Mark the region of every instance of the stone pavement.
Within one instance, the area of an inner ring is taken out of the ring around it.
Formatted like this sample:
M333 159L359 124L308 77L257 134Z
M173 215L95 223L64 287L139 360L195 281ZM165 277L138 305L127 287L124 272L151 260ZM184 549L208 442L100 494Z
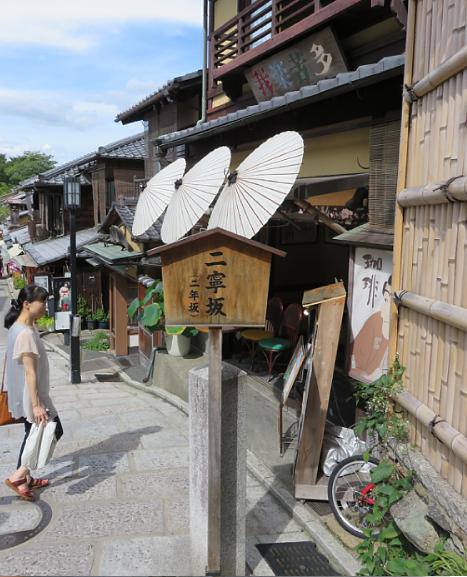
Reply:
M54 352L50 352L52 393L63 422L65 433L57 448L55 458L47 469L38 473L51 479L51 487L42 490L38 504L19 501L3 483L0 488L0 549L0 566L2 574L19 575L190 575L188 523L188 445L186 416L165 401L117 382L86 382L76 386L68 383L66 361ZM255 543L283 540L309 540L308 536L265 488L250 476L248 482L248 512L247 523L248 545L247 563L254 574L271 575L271 570L254 547ZM0 476L3 480L14 467L22 434L21 424L0 428L1 446Z

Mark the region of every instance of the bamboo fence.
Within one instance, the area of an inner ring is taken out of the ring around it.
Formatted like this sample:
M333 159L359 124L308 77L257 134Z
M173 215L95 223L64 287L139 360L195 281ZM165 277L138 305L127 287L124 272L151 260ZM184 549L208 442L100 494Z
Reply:
M411 102L409 115L406 165L399 168L405 172L402 179L400 174L398 202L402 218L396 219L395 244L400 243L400 262L395 258L394 268L399 268L396 290L408 291L399 308L397 347L401 362L406 367L405 387L408 394L418 403L416 411L410 411L411 439L443 477L463 496L467 496L467 468L464 451L467 431L467 261L466 127L467 88L466 13L467 3L463 0L410 0L415 20L414 29L411 89L407 93L407 100ZM437 421L444 424L436 434L418 412L435 415ZM456 450L443 440L442 428L456 436Z

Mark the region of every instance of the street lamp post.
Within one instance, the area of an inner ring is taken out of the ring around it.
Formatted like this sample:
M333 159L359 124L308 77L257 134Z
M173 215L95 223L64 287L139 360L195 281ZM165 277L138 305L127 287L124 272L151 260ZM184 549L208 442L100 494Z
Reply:
M70 234L70 260L71 282L71 304L70 327L70 354L71 376L71 383L76 384L81 382L80 363L80 343L79 328L76 317L77 313L77 275L76 252L76 211L80 206L80 195L81 193L79 176L67 176L64 180L64 208L68 210L69 214Z

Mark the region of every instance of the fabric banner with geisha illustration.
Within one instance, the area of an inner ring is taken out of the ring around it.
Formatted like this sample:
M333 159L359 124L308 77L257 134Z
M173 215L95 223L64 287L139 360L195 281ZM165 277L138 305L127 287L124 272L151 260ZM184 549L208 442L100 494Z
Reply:
M391 296L392 252L388 251L361 247L356 247L354 256L353 284L351 310L351 359L349 375L358 380L369 383L379 378L387 369L388 361L389 323Z

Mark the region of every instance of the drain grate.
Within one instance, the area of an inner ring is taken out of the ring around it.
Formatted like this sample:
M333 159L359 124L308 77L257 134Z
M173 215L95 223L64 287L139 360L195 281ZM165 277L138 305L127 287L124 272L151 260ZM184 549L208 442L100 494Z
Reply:
M331 566L326 558L317 549L314 543L307 541L301 542L290 542L266 544L257 544L256 546L260 553L270 566L275 575L294 576L336 576L340 575Z

